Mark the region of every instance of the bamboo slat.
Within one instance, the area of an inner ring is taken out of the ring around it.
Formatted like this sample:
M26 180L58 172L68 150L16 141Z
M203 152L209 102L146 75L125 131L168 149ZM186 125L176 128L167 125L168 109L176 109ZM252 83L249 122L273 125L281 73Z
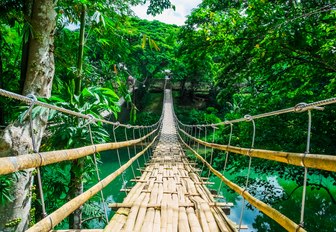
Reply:
M168 205L167 201L168 197L168 194L163 194L162 200L161 203L161 221L160 230L161 232L165 232L168 231L168 218L171 216L169 215L168 214Z
M130 210L130 212L127 219L124 230L125 232L129 232L133 231L133 229L135 225L137 219L137 215L139 211L142 200L145 198L146 194L147 193L143 193L139 195L139 196Z
M203 232L202 228L200 224L193 208L190 207L186 209L188 218L189 225L191 230L191 232Z
M145 196L145 198L140 202L140 206L138 212L136 216L136 221L134 227L131 231L140 231L143 224L144 224L144 220L146 216L147 206L148 203L150 199L150 193L146 193Z
M109 232L114 231L112 232L117 232L121 231L125 223L130 210L131 209L119 209L118 211L110 221L108 225L104 228L104 232Z
M172 202L171 200L173 214L172 217L173 223L172 221L173 226L172 231L176 232L178 231L178 227L179 211L178 198L177 194L173 194L172 197Z
M232 207L233 205L232 203L220 202L204 202L210 207ZM131 208L133 204L134 203L110 203L109 206L111 208ZM179 207L194 207L194 204L192 203L185 203L178 199L176 199L177 202ZM161 208L161 204L159 203L149 203L148 205L147 203L147 208ZM180 197L182 194L178 192L179 193L175 196L179 195ZM151 193L153 194L154 189Z

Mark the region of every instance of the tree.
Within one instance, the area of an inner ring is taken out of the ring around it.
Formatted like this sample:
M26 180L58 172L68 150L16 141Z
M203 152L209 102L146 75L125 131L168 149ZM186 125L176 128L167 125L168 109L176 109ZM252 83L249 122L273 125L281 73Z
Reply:
M29 38L29 51L26 63L26 70L23 70L25 77L24 85L22 95L33 94L39 97L50 97L53 78L54 76L54 37L56 21L56 14L54 9L56 5L57 1L51 0L28 0L24 2L24 12L27 22L30 26L31 35ZM11 190L14 200L5 204L0 206L0 231L23 231L29 226L29 215L31 198L30 195L33 177L33 170L31 169L17 173L18 177L12 185ZM0 138L0 156L16 156L29 153L33 150L29 124L29 120L25 120L22 124L17 123L11 124L5 129ZM46 128L48 112L43 113L45 114L40 115L33 119L33 123L34 135L37 149L39 148L44 130Z

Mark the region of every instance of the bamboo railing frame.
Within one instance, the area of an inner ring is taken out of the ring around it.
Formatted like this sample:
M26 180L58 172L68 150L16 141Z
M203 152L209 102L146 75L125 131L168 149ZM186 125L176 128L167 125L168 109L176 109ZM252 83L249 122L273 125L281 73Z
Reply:
M249 203L257 208L265 214L271 218L288 231L304 232L307 231L300 226L287 217L265 203L261 201L254 197L250 194L247 191L236 184L232 182L223 176L220 172L215 169L200 155L186 143L185 142L182 138L180 134L178 134L180 141L189 149L193 152L196 157L197 158L203 162L211 171L214 174L220 179L229 187L237 193L246 199Z
M152 141L147 146L147 147L130 159L123 165L117 170L111 174L83 193L74 198L52 213L45 218L40 221L26 231L27 232L48 232L53 229L53 227L60 223L63 220L82 205L92 197L104 188L130 166L132 165L132 163L145 153L152 145L158 137L157 134Z
M73 160L87 156L98 152L117 149L134 145L138 144L146 139L159 129L155 129L143 137L137 139L119 142L99 144L95 145L86 146L78 148L73 149L61 150L46 152L28 154L17 156L6 157L0 158L0 175L12 173L17 171L26 169L39 167L63 161Z
M243 148L232 146L218 144L206 142L202 140L196 138L187 133L183 129L179 128L182 133L191 139L207 147L208 147L224 151L232 152L234 154L238 154L242 155L270 160L303 167L312 168L329 171L336 172L336 156L316 154L312 154L298 153L277 151L257 149L253 149Z

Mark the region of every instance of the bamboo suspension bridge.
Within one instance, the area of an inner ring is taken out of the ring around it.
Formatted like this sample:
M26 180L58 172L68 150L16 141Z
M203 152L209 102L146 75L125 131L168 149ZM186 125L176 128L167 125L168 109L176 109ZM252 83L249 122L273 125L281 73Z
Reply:
M128 162L120 164L120 168L101 180L97 171L99 182L95 185L76 197L70 200L54 212L44 212L45 217L27 230L29 232L51 231L68 216L100 192L103 199L102 190L124 172L127 168L131 168L133 172L135 185L130 189L124 189L127 193L124 201L110 204L108 206L116 212L103 229L70 229L64 231L100 232L105 231L193 231L239 231L244 228L242 220L234 222L229 219L225 212L230 208L231 203L215 201L219 196L207 187L209 178L200 176L200 173L206 166L211 173L219 178L221 182L242 196L245 200L275 221L288 231L304 231L305 192L307 177L307 169L311 168L336 172L336 156L315 154L310 154L311 111L321 109L322 106L335 103L336 98L329 99L309 104L299 104L295 107L254 116L248 115L241 119L206 125L186 125L179 121L174 113L171 89L165 89L162 116L158 122L149 126L133 126L109 121L58 107L40 101L32 97L26 97L0 89L0 96L12 98L25 102L31 107L28 113L31 119L31 109L37 105L77 117L87 121L85 125L89 127L92 141L90 124L96 122L111 124L113 128L122 127L132 132L133 137L124 141L101 144L94 144L80 148L45 152L40 152L34 148L34 153L0 158L0 176L22 170L40 167L68 160L74 160L108 150L116 150L141 144L142 149L131 156L128 148ZM304 178L301 208L300 221L296 222L250 194L247 190L252 158L266 159L302 167ZM302 153L297 153L254 149L255 126L254 119L285 114L291 112L308 112L307 149ZM249 157L248 171L245 186L240 186L232 182L225 177L225 167L223 172L214 169L212 165L213 159L211 152L210 163L207 158L200 155L198 149L200 145L212 150L216 149L226 151L226 168L228 155L241 155ZM230 145L233 124L243 122L251 122L253 126L253 135L251 147L247 148L236 147ZM218 144L200 139L201 130L216 130L219 125L231 126L230 140L227 145ZM198 168L187 156L184 150L189 150L195 157L203 163L202 169ZM151 157L142 169L139 165L138 158L146 155ZM143 174L138 177L134 175L134 168L137 164ZM43 206L43 191L40 193ZM243 206L241 212L241 219L244 212ZM107 205L103 200L103 208ZM108 219L105 208L106 219Z

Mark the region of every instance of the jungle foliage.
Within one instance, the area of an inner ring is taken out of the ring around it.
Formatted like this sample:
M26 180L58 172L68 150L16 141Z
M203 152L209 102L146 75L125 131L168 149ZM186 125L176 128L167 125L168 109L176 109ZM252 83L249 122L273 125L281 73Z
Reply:
M301 102L311 102L335 96L336 82L336 15L335 4L330 1L274 1L262 0L238 1L204 0L190 15L184 26L167 25L157 21L151 22L134 17L130 7L147 1L109 1L67 0L57 2L57 25L55 33L55 73L51 98L41 100L79 112L101 117L102 110L109 113L111 119L116 119L121 108L116 104L122 97L132 109L132 123L151 124L159 117L159 111L140 112L145 104L153 100L146 94L151 80L165 77L164 70L172 70L173 79L181 82L181 95L175 101L178 105L176 112L182 121L188 124L216 123L221 121L240 118L247 114L253 115L294 106ZM2 0L0 6L0 88L22 93L24 78L21 70L24 66L24 48L33 31L23 13L25 9L22 0ZM256 120L255 148L303 152L306 148L307 124L307 113L292 114ZM259 160L253 160L252 167L255 174L272 174L283 180L291 180L295 185L292 192L283 190L280 198L276 190L263 179L251 177L250 191L267 202L274 205L291 197L302 185L302 169ZM50 112L48 129L41 150L72 148L90 144L86 122L55 112ZM69 199L71 163L43 167L42 172L46 195L47 211L53 211ZM336 135L336 106L327 106L325 112L313 111L311 153L335 154L336 146L334 139ZM312 193L329 195L330 204L326 204L324 213L318 216L328 215L335 203L331 189L336 183L336 177L334 173L309 170L308 185ZM0 126L6 126L17 118L24 109L18 102L0 98ZM248 121L234 125L231 145L246 147L251 147L252 125ZM185 105L185 101L198 102L197 95L184 89L187 82L194 84L207 83L211 88L205 105L202 109ZM2 205L11 200L10 186L20 174L0 177L0 201ZM86 16L82 70L79 76L78 55L81 18L84 4ZM96 143L111 141L109 129L98 124L91 127ZM159 1L149 0L148 13L155 15L168 8L175 8L168 0ZM249 159L232 156L227 171L232 174L241 167L246 167ZM228 143L230 127L218 127L213 141L223 144ZM260 215L257 219L260 231L279 230L276 224ZM92 201L84 210L84 219L103 215ZM84 171L83 182L90 183L96 182L89 176L93 171L93 161L89 158L84 161L88 164ZM224 169L225 153L214 151L214 167L220 170ZM40 218L39 201L34 199L32 221ZM270 194L262 196L256 187L257 183L271 190ZM233 180L242 185L246 179L244 169L242 173ZM201 132L201 136L208 141L212 140L212 131ZM135 77L135 94L128 82L129 75ZM75 94L77 77L81 77L81 91ZM306 226L313 231L322 229L310 223ZM332 229L326 227L336 218L332 215L324 230ZM36 107L33 113L38 114L42 109Z

